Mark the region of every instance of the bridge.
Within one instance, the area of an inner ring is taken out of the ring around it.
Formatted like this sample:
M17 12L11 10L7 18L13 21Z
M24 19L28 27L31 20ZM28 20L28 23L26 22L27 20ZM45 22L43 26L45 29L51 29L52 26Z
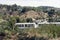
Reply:
M39 23L16 23L15 25L19 27L20 28L36 28L41 24L57 24L55 25L60 24L60 22L41 22Z

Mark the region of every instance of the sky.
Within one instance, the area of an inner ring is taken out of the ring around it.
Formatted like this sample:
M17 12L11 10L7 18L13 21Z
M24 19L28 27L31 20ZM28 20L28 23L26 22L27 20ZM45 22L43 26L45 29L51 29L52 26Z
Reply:
M11 5L15 4L23 6L35 6L33 7L42 6L51 6L55 7L60 8L60 0L0 0L0 4L4 4Z

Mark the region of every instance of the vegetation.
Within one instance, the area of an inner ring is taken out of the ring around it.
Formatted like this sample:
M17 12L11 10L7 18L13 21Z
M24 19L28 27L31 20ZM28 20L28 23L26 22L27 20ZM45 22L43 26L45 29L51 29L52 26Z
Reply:
M32 10L36 15L38 14L38 15L41 15L39 16L40 18L37 17L36 16L33 16L33 19L35 18L35 19L42 19L42 18L44 19L42 16L44 16L43 14L47 13L48 14L48 19L50 19L53 20L54 22L55 18L57 19L60 19L60 10L57 10L58 8L54 8L54 7L48 7L48 6L40 6L40 7L22 7L15 4L14 5L0 5L0 36L2 36L3 35L4 37L3 38L4 40L37 40L38 39L38 40L48 40L51 39L52 40L53 38L60 38L60 25L52 25L51 23L50 25L46 25L45 23L44 25L39 25L39 27L35 29L35 28L20 29L17 26L15 26L15 23L22 23L23 22L24 23L24 22L33 22L32 18L25 18L27 14L25 13ZM57 17L54 17L54 19L53 19L53 15L57 15ZM21 15L23 16L24 15L25 15L24 18L23 17L21 17ZM57 11L56 13L55 11ZM31 16L32 14L30 15ZM30 12L31 13L31 12ZM36 13L37 13L37 14ZM34 15L34 14L33 14ZM36 18L35 17L36 17ZM50 20L49 20L50 21Z
M0 24L1 26L0 26L0 33L5 33L6 36L5 36L5 38L4 38L5 40L9 40L10 39L14 40L15 39L18 40L18 39L25 39L25 38L28 38L27 40L32 38L32 37L34 37L34 39L41 39L42 38L42 40L45 39L47 40L48 39L48 40L51 39L52 40L53 38L59 38L60 37L60 26L59 25L53 25L53 24L47 25L45 24L45 25L39 25L39 27L35 29L35 28L32 28L30 29L29 27L28 29L19 29L18 27L14 26L14 24L15 22L12 22L14 19L11 19L10 21L7 22L3 22ZM23 36L25 37L23 38ZM12 24L13 24L13 25ZM20 38L21 37L21 38ZM31 38L30 38L31 37ZM38 37L38 38L37 38ZM42 37L43 37L43 38Z
M28 35L26 36L25 37L29 36L27 37L33 37L37 39L39 39L41 40L41 37L43 37L42 40L44 40L45 37L45 40L47 40L51 39L52 40L53 38L60 38L59 34L60 36L59 32L60 30L60 26L56 25L52 25L52 23L50 27L50 25L40 25L40 27L35 29L36 28L30 28L32 29L27 28L29 29L24 29L24 33L26 33ZM37 38L37 37L38 37L39 38ZM59 40L60 39L58 39L58 40Z

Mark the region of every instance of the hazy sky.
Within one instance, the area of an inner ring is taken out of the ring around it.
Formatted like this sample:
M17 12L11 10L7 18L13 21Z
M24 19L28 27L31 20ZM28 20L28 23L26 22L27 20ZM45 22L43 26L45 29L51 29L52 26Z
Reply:
M0 0L0 4L6 4L10 5L15 4L23 6L36 6L34 7L41 6L51 6L60 8L60 0Z

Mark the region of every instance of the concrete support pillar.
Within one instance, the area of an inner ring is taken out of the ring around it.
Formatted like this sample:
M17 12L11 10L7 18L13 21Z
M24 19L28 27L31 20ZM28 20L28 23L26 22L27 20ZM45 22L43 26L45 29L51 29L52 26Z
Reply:
M39 27L38 26L38 24L35 24L35 28Z

